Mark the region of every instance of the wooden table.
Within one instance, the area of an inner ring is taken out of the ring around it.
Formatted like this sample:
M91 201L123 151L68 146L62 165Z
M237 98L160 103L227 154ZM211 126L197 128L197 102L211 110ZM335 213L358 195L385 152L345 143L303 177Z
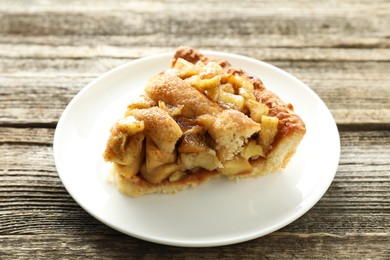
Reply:
M390 2L385 0L329 1L267 1L232 0L204 1L112 1L96 0L24 1L0 0L0 259L33 258L145 258L152 259L169 258L257 258L289 259L294 258L390 258ZM339 128L342 146L340 164L334 181L324 197L306 214L291 224L269 235L239 244L214 248L183 248L159 245L143 241L121 234L96 220L79 207L66 191L58 176L53 160L52 141L57 121L71 98L89 82L107 70L142 56L174 50L178 45L187 45L207 50L227 51L253 57L273 64L293 74L309 85L325 102L333 114Z

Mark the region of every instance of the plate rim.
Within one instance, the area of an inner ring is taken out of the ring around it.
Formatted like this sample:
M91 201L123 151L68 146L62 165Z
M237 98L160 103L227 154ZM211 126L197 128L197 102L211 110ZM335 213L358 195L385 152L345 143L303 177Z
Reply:
M165 58L172 57L174 53L173 51L156 54L140 58L127 62L107 71L95 78L86 85L75 95L74 95L61 114L56 127L53 139L53 151L55 166L59 177L64 187L75 202L89 214L102 223L120 232L142 240L165 245L185 247L210 247L228 245L244 242L267 235L288 225L299 218L310 210L323 196L329 188L334 179L339 165L341 150L340 137L337 125L330 110L319 96L301 80L289 73L269 63L246 56L227 52L201 50L202 53L213 56L222 57L227 59L232 58L256 64L256 66L263 66L282 74L297 83L323 106L332 119L332 126L337 142L334 144L337 151L334 151L336 155L337 159L334 163L331 176L323 186L321 192L315 191L319 194L305 196L307 197L299 203L306 202L305 207L294 214L290 214L287 218L267 228L260 229L250 233L225 239L216 240L214 239L210 240L194 241L155 237L127 231L120 228L94 213L89 210L89 208L82 204L72 192L69 185L64 177L64 174L60 168L59 141L61 131L68 115L71 111L73 107L86 92L99 82L109 77L117 72L144 62L161 58Z

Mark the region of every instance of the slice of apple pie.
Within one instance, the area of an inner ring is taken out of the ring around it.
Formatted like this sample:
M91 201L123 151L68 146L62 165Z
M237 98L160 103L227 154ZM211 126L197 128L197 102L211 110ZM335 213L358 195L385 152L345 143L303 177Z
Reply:
M124 193L135 197L148 193L173 193L191 186L195 186L213 177L226 176L230 178L251 177L273 172L285 167L297 148L306 131L304 123L293 111L293 106L282 101L273 93L265 88L260 80L239 69L235 69L228 61L203 55L193 48L179 47L172 60L171 68L150 78L145 88L146 93L129 104L123 118L119 119L111 129L104 156L105 160L113 163L113 171L118 189Z

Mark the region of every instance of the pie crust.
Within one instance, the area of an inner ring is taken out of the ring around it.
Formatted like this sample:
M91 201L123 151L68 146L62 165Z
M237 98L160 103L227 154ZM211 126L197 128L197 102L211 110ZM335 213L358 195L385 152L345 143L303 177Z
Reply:
M266 89L260 79L232 66L228 61L203 55L195 49L187 47L179 47L172 59L171 68L150 78L145 88L145 94L130 103L122 118L117 121L111 129L103 156L105 160L113 164L112 170L118 189L125 194L135 197L149 193L173 193L202 183L213 177L225 176L231 179L246 177L253 177L277 171L286 166L306 132L305 125L301 118L294 113L293 106L282 101L277 95Z

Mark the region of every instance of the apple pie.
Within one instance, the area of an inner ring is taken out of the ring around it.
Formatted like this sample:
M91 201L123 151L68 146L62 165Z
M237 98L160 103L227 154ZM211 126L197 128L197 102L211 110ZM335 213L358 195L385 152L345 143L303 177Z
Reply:
M246 177L253 177L276 171L285 167L295 152L306 131L304 123L298 115L294 113L293 106L282 101L277 95L266 89L260 79L234 67L226 60L205 56L193 48L180 47L173 56L170 68L160 74L152 76L146 85L144 94L131 102L123 116L112 126L103 156L105 160L112 163L116 185L121 192L134 197L149 193L174 193L189 187L193 187L214 177L226 176L231 179Z

